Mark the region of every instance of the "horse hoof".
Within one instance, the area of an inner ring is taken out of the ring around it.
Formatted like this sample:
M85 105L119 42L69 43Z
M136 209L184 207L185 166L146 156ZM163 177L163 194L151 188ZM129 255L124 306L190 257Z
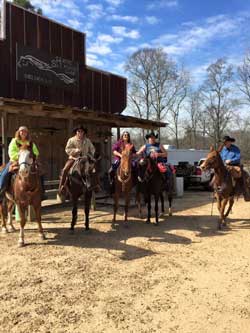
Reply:
M25 246L25 245L24 241L18 241L18 247L20 248Z
M40 234L41 241L42 240L46 240L46 236L44 234Z
M154 223L154 226L159 226L159 223Z
M2 228L2 234L7 234L8 233L8 229L6 228Z
M12 226L10 226L9 231L10 232L15 232L17 230Z
M129 227L129 226L128 222L124 222L124 228L128 229Z
M86 227L85 230L85 232L90 232L90 228L88 227Z
M170 216L174 215L173 214L170 210L169 215Z
M150 221L148 220L147 219L146 224L150 224Z
M75 229L71 228L70 227L69 232L72 236L74 234L74 230Z

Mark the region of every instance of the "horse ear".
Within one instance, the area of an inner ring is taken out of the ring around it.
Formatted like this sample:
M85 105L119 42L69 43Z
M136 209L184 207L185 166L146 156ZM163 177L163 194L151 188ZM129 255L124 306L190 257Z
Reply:
M222 144L219 146L217 151L220 153L222 150L224 146L224 144Z
M210 148L210 152L213 152L215 149L213 145L211 145Z

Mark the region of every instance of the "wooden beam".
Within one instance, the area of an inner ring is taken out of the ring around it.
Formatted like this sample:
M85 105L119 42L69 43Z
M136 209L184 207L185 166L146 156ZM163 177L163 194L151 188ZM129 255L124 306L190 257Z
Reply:
M133 127L147 129L157 129L160 127L165 127L166 123L137 118L130 116L113 114L80 109L75 107L73 108L60 105L55 105L32 101L10 99L6 98L0 98L0 111L7 111L10 113L18 114L23 116L40 117L45 117L58 119L77 120L82 120L102 125L106 125L112 127Z
M2 112L1 115L1 125L2 143L2 162L3 164L7 163L8 156L7 155L7 121L7 114L6 112Z

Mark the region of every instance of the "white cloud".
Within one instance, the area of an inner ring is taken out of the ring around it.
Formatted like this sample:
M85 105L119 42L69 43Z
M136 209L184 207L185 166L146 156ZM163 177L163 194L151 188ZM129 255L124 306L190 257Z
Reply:
M98 41L96 42L92 44L91 43L89 47L88 48L88 52L96 54L105 55L110 54L112 52L111 48L107 45L106 44L102 44Z
M81 22L76 19L70 19L67 21L69 26L77 30L80 30L81 24Z
M120 43L123 39L124 38L118 37L114 37L110 35L106 34L99 34L97 38L100 42L103 42L108 44L113 43Z
M136 16L123 16L114 14L112 15L107 19L111 20L115 20L124 21L132 23L135 23L139 21L139 18Z
M103 67L104 65L103 61L99 60L97 56L95 54L87 53L86 61L87 65L95 67Z
M117 7L117 6L121 5L124 1L125 0L105 0L109 5Z
M78 17L82 16L81 12L74 0L55 1L51 1L47 0L47 1L36 0L32 0L32 4L33 6L41 8L44 14L52 18L61 19L65 19L69 17L69 16Z
M86 6L86 7L88 11L88 17L89 17L94 20L96 20L103 16L104 10L102 5L100 4L90 4Z
M152 1L152 3L148 4L147 7L148 10L162 8L166 8L177 7L178 5L178 0L158 0L156 1Z
M146 18L145 18L147 22L148 23L152 25L156 24L160 21L157 17L153 16L146 16Z
M140 35L139 31L135 30L128 30L126 27L122 26L113 26L112 29L113 33L119 36L120 36L133 39L137 39L141 36Z
M231 37L240 33L241 17L236 17L232 18L221 15L220 16L212 17L208 18L203 24L198 26L194 24L191 26L189 21L189 26L185 27L176 34L166 34L159 37L153 41L153 44L159 46L163 46L165 51L170 54L177 55L182 55L195 49L203 47L209 42L228 37Z

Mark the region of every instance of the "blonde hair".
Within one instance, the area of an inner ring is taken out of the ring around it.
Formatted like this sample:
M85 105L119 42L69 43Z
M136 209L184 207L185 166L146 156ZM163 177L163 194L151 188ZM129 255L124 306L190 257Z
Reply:
M25 129L27 132L27 138L26 136L27 141L30 141L31 138L30 135L28 128L24 126L21 126L15 133L15 137L17 140L21 140L20 131Z

